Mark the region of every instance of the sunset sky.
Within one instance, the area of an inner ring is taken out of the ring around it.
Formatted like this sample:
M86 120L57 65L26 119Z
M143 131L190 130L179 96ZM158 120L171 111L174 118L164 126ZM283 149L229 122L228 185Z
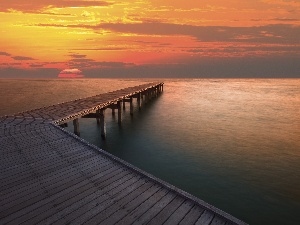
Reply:
M300 0L203 0L199 1L191 0L130 0L114 1L84 0L0 0L0 77L67 77L71 76L84 77L243 77L300 77Z

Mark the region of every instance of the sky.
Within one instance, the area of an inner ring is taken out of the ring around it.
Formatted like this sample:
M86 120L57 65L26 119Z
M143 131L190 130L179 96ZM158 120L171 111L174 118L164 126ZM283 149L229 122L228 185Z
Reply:
M191 0L128 0L114 1L106 0L0 0L0 78L19 78L36 77L40 78L69 77L204 77L300 77L300 0L203 0L199 1Z

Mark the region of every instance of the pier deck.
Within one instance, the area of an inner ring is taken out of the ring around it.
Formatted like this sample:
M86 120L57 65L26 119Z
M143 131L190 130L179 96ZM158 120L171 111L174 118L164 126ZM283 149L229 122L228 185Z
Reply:
M0 184L0 224L156 224L245 224L245 223L189 194L163 181L92 145L73 134L64 130L57 125L79 118L127 98L144 93L151 90L159 90L163 83L151 83L82 99L72 101L0 118L0 165L1 169Z

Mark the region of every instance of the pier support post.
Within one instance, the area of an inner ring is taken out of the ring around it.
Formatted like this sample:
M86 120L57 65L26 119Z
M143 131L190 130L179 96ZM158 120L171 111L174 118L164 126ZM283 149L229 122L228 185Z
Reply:
M98 110L100 109L96 110L96 120L98 125L100 125L100 110Z
M123 110L125 110L125 99L123 99L122 103L123 101Z
M134 98L130 97L130 115L133 115L133 99Z
M145 93L145 104L146 102L146 105L149 100L149 91L148 89Z
M98 111L99 115L100 126L101 132L101 136L104 141L106 138L106 133L105 118L105 114L104 116L105 109L101 109Z
M112 108L112 114L114 117L115 113L115 108Z
M143 92L145 91L141 92L141 99L144 104L145 102L145 92Z
M80 120L76 119L74 120L73 121L74 129L74 133L79 136L80 136L79 125L79 121Z
M121 125L122 117L121 105L121 101L119 101L117 102L118 114L118 124ZM124 100L123 103L124 105Z
M141 110L141 98L142 94L140 93L138 93L137 98L138 109Z

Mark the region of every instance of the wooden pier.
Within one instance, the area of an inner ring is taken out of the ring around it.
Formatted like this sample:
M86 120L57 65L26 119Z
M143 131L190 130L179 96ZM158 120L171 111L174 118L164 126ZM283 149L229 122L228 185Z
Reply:
M64 130L61 126L65 126L69 122L73 122L75 134L80 134L78 119L84 117L95 118L95 122L101 126L101 137L106 138L104 110L111 108L113 114L117 110L119 123L122 123L121 112L125 102L130 104L130 113L133 113L133 99L137 99L137 107L141 108L142 104L159 95L163 90L163 83L150 83L89 97L16 114L12 116L0 117L0 165L1 169L0 184L0 224L107 224L221 224L245 224L245 223L191 195L141 170L118 158L90 144L76 135Z

